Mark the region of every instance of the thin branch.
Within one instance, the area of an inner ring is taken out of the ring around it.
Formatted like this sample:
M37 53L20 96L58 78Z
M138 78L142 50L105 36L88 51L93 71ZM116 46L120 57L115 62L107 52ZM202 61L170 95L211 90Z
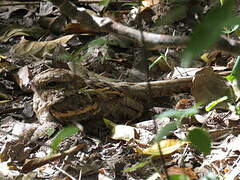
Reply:
M61 12L68 17L81 23L81 25L86 27L97 32L102 32L113 33L117 35L131 40L136 44L140 46L144 43L144 44L148 50L154 50L162 48L168 48L166 47L176 48L180 47L181 48L185 47L190 39L189 37L185 36L173 36L146 32L142 32L133 28L123 25L114 21L109 18L103 18L89 15L83 8L77 8L74 4L69 1L55 0L50 0L53 4L59 7ZM220 37L220 40L216 44L214 48L223 51L236 55L240 55L240 41L226 38L227 37ZM143 43L142 41L143 38Z

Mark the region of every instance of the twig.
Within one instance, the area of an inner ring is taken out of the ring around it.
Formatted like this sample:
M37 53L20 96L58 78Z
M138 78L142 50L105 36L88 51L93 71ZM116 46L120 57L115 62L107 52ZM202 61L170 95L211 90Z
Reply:
M26 163L24 165L21 171L21 172L25 173L29 172L46 164L57 160L61 159L70 154L74 154L74 153L78 152L86 146L86 144L80 144L76 146L75 146L68 150L63 152L64 153L58 153L48 157L40 158L35 158L30 160Z
M82 26L88 28L97 32L104 32L113 33L119 36L129 39L137 44L141 47L143 42L147 50L153 50L170 47L172 48L185 47L188 42L189 42L190 38L186 36L174 36L144 32L143 32L121 24L114 21L109 18L103 18L92 16L85 11L76 7L74 4L69 1L55 0L50 0L53 4L59 7L61 12L65 15L71 19L81 22ZM222 36L216 44L214 48L222 51L230 53L236 55L240 55L240 41L226 38L228 37Z
M70 180L78 180L75 178L65 171L57 166L54 166L55 168L70 178L72 179Z

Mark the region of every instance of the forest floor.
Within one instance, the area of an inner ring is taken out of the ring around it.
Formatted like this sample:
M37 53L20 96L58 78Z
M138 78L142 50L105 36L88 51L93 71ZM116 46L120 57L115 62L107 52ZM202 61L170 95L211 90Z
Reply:
M238 56L215 49L206 51L192 62L191 68L181 68L181 59L184 47L176 45L150 49L146 43L140 44L117 33L123 33L121 27L113 23L111 27L120 29L114 33L107 32L108 27L94 29L92 24L87 27L88 19L81 23L71 18L78 15L59 8L48 1L28 2L2 0L0 4L0 150L0 179L82 179L87 180L96 179L100 180L121 179L137 180L144 179L225 179L229 180L240 179L239 172L240 167L239 152L240 136L239 115L236 87L224 77L230 74ZM143 6L138 7L138 2L123 0L114 2L102 1L102 6L96 1L73 1L77 8L84 8L90 17L94 16L109 17L116 22L143 31L182 37L190 35L195 27L210 10L220 2L198 1L191 3L186 1L181 3L163 1L157 2L148 0L142 1ZM237 26L236 29L224 33L233 38L239 38L239 31ZM67 4L60 5L53 1L61 8Z

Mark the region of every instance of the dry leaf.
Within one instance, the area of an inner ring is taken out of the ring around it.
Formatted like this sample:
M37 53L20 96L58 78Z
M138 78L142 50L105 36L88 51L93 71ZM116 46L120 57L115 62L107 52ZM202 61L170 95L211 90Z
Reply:
M112 139L119 140L126 140L124 141L136 140L141 144L148 144L153 138L154 137L152 133L146 130L140 128L136 128L131 126L123 125L117 125L113 127L113 132Z
M11 38L17 36L30 36L36 38L38 38L45 34L46 31L41 28L37 26L34 26L30 28L26 28L22 26L16 25L10 25L12 26L8 26L2 29L0 33L0 42L6 42Z
M6 6L6 9L8 9L4 12L0 13L0 18L3 19L9 19L11 16L13 14L20 11L28 11L27 7L24 5L17 5L13 6L13 5L11 6Z
M183 145L188 144L188 143L189 142L176 139L168 139L160 141L160 145L161 149L163 155L167 155L172 153L180 149ZM159 144L155 143L153 145L145 149L143 149L137 148L136 151L141 154L156 155L160 155L158 145Z
M193 99L189 99L183 98L184 99L180 99L177 103L175 107L177 109L187 109L192 107L194 103Z
M214 73L212 67L206 67L201 70L197 72L194 78L192 88L192 94L195 98L196 101L199 102L204 105L209 103L222 97L227 95L228 86L227 84L227 80L225 79L220 75L216 73Z
M211 62L215 61L221 52L219 50L215 50L215 51L208 52L201 55L201 58L204 62L208 63L212 63Z
M31 72L28 68L28 66L23 66L25 67L20 68L16 75L16 80L19 86L22 90L27 92L31 91L30 84L30 83L32 76Z
M143 7L141 7L141 11L143 11L145 9L155 5L159 3L159 0L144 0L142 1Z
M0 74L4 72L8 72L16 69L18 67L13 64L7 61L6 62L6 57L5 56L1 56L0 54Z
M172 71L168 76L168 78L174 79L183 78L191 76L194 76L195 75L198 70L199 72L199 68L186 68L178 67L174 67L173 73Z
M57 46L60 45L67 43L74 35L66 35L68 36L64 36L55 40L42 42L30 41L26 40L22 40L20 43L13 47L13 53L20 55L32 55L36 56L41 57L47 54L52 53Z
M136 135L136 132L134 127L123 125L116 125L113 130L114 134L113 132L112 139L119 140L123 140L128 141L132 139L135 139Z

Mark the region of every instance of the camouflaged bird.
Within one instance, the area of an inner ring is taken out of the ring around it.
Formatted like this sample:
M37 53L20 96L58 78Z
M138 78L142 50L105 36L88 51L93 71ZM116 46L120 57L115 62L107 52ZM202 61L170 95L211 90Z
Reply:
M112 82L98 76L94 76L91 74L83 77L72 73L70 70L62 69L56 69L52 68L42 72L33 78L32 87L34 92L33 103L33 108L39 120L43 123L47 121L55 119L61 122L67 122L88 120L105 117L114 120L122 120L120 119L129 120L139 118L142 114L144 110L144 102L148 97L149 85L151 88L153 98L165 95L170 95L174 93L188 90L191 85L190 79L188 78L181 80L158 81L147 83Z
M99 80L92 80L88 82L79 76L72 74L71 71L64 69L48 69L37 75L33 80L32 86L34 92L33 103L33 107L38 119L42 122L56 119L62 122L76 121L89 120L95 117L119 118L120 117L130 119L135 119L139 117L143 111L143 105L132 97L109 84L107 84Z

